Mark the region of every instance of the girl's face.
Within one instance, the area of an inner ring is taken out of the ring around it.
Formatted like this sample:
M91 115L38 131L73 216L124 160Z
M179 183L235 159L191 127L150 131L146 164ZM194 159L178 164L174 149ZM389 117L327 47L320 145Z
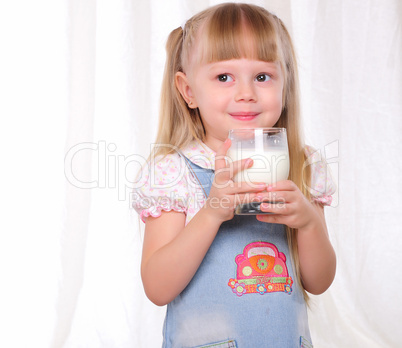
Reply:
M183 97L187 102L192 101L191 107L198 107L206 132L205 143L212 149L216 151L226 139L230 129L241 128L271 127L275 125L282 113L282 95L284 80L281 69L278 63L242 58L197 65L186 74L179 72L176 76L176 83Z

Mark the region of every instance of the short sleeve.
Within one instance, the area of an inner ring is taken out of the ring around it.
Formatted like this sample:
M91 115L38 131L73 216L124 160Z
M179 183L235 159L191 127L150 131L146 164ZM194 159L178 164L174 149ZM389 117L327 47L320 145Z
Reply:
M179 155L173 154L162 157L160 156L153 161L147 161L137 177L132 194L131 201L133 207L140 216L141 220L145 222L145 218L149 216L155 217L159 217L163 211L174 211L186 213L187 209L185 202L188 196L188 192L186 176L186 167Z
M316 150L310 146L306 146L305 152L307 159L307 165L311 167L311 179L310 186L308 189L312 196L312 200L320 203L324 205L331 205L333 195L336 191L336 185L331 174L330 169L327 164L325 160L322 156L320 150Z

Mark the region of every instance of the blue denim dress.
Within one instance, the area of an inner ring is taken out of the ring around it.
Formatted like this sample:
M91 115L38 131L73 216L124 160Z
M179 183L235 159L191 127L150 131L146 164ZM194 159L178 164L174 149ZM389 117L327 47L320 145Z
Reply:
M284 225L270 224L259 222L255 216L236 216L231 220L223 223L198 270L189 284L168 306L164 326L163 348L224 347L253 348L282 347L312 347L308 324L306 305L293 271ZM185 158L189 169L202 187L207 198L215 172L198 166Z

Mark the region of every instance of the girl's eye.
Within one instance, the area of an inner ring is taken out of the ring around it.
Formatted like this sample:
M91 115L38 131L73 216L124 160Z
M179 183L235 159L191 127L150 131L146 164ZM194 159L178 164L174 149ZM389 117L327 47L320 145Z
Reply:
M257 74L256 81L261 82L265 82L270 80L272 78L267 74L259 74L258 76Z
M230 76L226 74L221 74L219 75L218 76L218 81L223 82L229 82L233 81L233 78Z

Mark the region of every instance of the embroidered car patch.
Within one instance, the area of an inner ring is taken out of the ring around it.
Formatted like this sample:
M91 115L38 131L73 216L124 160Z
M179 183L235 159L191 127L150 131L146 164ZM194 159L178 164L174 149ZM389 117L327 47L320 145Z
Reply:
M284 253L278 251L277 247L271 243L261 241L250 243L244 248L243 253L236 256L235 260L237 267L236 279L231 278L228 283L234 293L238 296L250 293L258 293L262 295L266 293L277 292L284 292L290 294L292 290L293 279L289 276L286 264L286 257Z

